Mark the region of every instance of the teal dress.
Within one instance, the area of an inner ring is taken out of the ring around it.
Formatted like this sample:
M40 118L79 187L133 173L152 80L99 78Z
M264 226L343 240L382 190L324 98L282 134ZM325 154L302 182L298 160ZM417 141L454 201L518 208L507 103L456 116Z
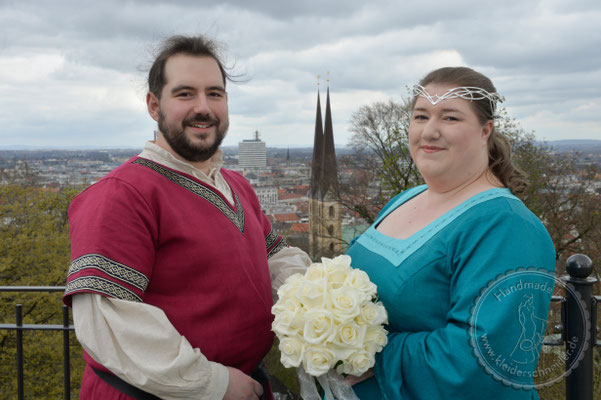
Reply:
M555 251L548 233L537 217L507 189L498 188L485 191L467 200L406 239L394 239L377 231L376 227L384 218L403 203L427 189L426 185L420 186L399 194L383 208L374 224L363 234L353 240L347 253L352 259L352 266L364 270L378 287L378 295L389 314L388 344L376 357L374 377L353 387L360 399L406 399L410 400L465 399L539 399L533 382L554 283Z

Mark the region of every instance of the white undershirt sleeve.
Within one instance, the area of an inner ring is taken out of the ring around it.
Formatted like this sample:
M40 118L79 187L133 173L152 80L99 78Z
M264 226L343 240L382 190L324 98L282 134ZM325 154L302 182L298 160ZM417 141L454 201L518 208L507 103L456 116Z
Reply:
M296 247L285 247L268 259L268 263L270 272L273 299L274 303L277 301L277 290L285 281L290 276L296 273L304 274L307 268L312 262L308 254Z
M147 304L105 297L98 294L80 293L72 296L73 319L78 340L91 357L123 380L143 390L166 400L178 399L211 400L223 398L229 382L229 373L224 365L209 361L198 348L193 348L185 337L179 334L161 309Z

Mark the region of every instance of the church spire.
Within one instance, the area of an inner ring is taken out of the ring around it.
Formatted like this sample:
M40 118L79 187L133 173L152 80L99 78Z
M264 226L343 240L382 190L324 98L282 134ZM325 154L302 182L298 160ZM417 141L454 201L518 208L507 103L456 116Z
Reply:
M322 186L321 188L322 192L321 196L324 197L329 190L333 190L336 196L338 193L338 186L337 167L335 149L333 134L333 127L330 103L329 85L327 91L327 95L325 117L324 141L322 163L323 161L322 174Z
M323 155L324 138L322 120L319 89L318 88L317 104L316 119L315 126L314 143L312 163L311 183L310 190L310 198L316 198L320 196L321 190Z
M339 201L339 190L333 132L333 125L328 84L325 114L325 128L322 124L322 118L320 104L320 93L318 89L318 95L313 156L309 209L310 232L309 239L309 250L312 258L317 261L321 256L330 257L340 254L342 242L341 236L342 232L341 222L342 214L341 205Z

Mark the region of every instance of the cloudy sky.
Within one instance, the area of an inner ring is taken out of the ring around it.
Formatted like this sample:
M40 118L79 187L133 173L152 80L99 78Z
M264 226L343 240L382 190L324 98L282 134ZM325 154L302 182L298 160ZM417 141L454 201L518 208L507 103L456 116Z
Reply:
M597 0L510 0L500 1L368 0L236 0L214 1L197 0L169 1L0 0L0 149L20 145L43 147L141 147L157 127L145 109L145 74L157 44L171 34L208 34L223 43L229 66L246 77L244 83L229 85L230 129L224 145L235 145L258 129L269 146L285 147L312 144L318 75L322 75L321 88L325 90L325 76L329 72L335 140L338 146L348 145L350 116L363 105L392 98L397 102L408 96L407 88L432 69L443 66L467 65L489 75L505 99L507 112L540 139L601 139L601 3Z

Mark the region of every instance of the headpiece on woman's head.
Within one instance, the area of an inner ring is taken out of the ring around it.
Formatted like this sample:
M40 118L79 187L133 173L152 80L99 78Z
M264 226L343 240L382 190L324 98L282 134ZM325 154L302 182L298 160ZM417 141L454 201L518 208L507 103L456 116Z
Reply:
M495 110L498 102L504 102L504 97L496 92L491 93L482 88L465 86L457 87L450 89L440 96L436 94L432 95L422 86L418 84L413 86L413 94L416 96L420 96L426 99L435 107L440 102L447 99L459 98L472 101L488 99L490 101L492 109Z
M418 97L422 97L434 105L438 104L445 99L454 98L465 99L469 101L481 124L495 118L496 104L504 100L488 77L470 68L461 66L462 67L443 67L429 72L413 89L413 107ZM502 184L510 189L514 194L522 192L527 185L525 174L511 161L511 144L507 137L493 128L488 139L489 167ZM440 95L431 95L425 88L430 84L444 85L453 88Z

